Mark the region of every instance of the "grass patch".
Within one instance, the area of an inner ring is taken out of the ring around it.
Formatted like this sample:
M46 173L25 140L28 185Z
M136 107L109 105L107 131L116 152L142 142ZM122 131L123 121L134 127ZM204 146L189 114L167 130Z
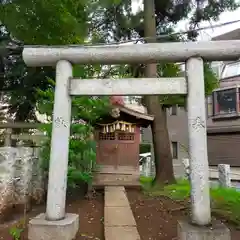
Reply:
M218 215L223 216L228 220L231 222L235 223L236 225L240 226L240 192L237 191L233 188L215 188L210 190L212 203L212 212Z
M142 186L146 187L151 186L151 184L153 180L154 179L150 177L146 177L142 176L140 178L140 182L142 185Z
M211 207L213 214L223 217L228 221L240 226L240 193L233 188L226 188L214 187L210 189L211 203ZM183 201L190 198L190 186L189 181L185 180L178 180L176 184L169 185L163 186L157 186L151 187L152 178L141 178L140 180L144 190L147 195L154 196L166 196L174 200L181 200Z

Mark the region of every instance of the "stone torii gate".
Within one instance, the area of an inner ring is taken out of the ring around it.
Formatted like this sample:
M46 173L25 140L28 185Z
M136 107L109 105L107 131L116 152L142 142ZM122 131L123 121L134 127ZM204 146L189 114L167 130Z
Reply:
M237 60L240 55L240 41L212 41L208 42L200 42L152 43L141 45L132 45L118 46L120 45L90 47L78 46L38 46L25 46L23 53L23 59L28 67L56 66L56 81L50 161L46 214L42 214L31 220L29 224L29 240L50 240L59 239L70 240L74 238L77 232L79 223L78 215L65 213L65 207L67 180L68 157L71 116L71 96L85 95L89 96L116 95L155 95L178 94L187 95L187 101L191 183L191 203L192 213L191 222L198 226L205 226L211 223L211 215L209 189L209 172L207 150L205 104L203 59L207 61L214 61ZM154 63L159 61L176 62L186 62L186 78L169 78L111 79L76 79L72 77L72 64L93 64L97 63L104 64L148 63ZM205 233L200 227L195 227L191 224L179 222L179 236L183 239L192 239L188 233L193 233L201 239ZM229 232L225 227L221 227L221 231L225 237L229 236ZM218 239L230 239L230 237L224 238L219 235ZM211 231L213 238L215 233L214 227Z

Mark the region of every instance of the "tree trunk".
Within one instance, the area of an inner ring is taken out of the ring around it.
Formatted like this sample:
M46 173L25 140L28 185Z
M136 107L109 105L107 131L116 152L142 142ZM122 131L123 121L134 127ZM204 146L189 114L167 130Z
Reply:
M172 155L171 150L168 130L167 125L167 121L166 110L163 109L158 96L146 96L144 99L149 115L150 114L154 115L154 120L151 126L154 151L155 158L156 174L154 181L154 183L171 183L175 181L173 170ZM144 0L144 33L145 37L151 37L156 38L156 32L155 9L154 0ZM145 77L149 77L149 78L158 76L157 71L157 64L150 64L145 67L144 71ZM152 39L147 42L155 42L157 39Z

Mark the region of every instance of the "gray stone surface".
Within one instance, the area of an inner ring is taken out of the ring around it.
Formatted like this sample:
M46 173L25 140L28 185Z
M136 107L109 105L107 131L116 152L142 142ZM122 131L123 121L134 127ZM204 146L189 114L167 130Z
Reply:
M140 240L140 237L136 227L130 227L124 226L126 227L105 227L105 240Z
M107 186L105 189L105 197L104 218L104 222L105 240L141 240L136 226L136 222L133 215L125 190L125 188L120 186L118 187Z
M125 192L125 190L124 186L105 186L105 192L109 191L113 191L115 192L118 191L116 192L121 191Z
M220 164L218 165L219 181L219 185L222 187L231 187L230 169L230 165L226 164Z
M14 166L17 153L16 149L9 147L4 147L0 148L0 193L1 197L0 202L0 215L3 210L7 208L7 206L15 202L16 197L15 190L15 181L14 183L15 177L15 168Z
M43 199L44 193L43 179L41 170L40 166L39 153L36 153L36 148L24 147L0 147L0 192L1 198L0 207L0 211L8 205L15 204L24 204L31 198L32 198L38 201Z
M104 214L105 226L136 226L136 223L134 218L130 207L105 207L104 210Z
M231 239L230 230L223 224L218 222L214 222L211 227L201 227L195 226L185 221L178 221L178 239L181 240L229 240Z
M114 207L112 206L119 207L125 207L123 206L129 207L129 203L126 195L124 191L106 191L105 194L105 207Z
M57 221L47 221L45 218L45 214L41 214L31 220L30 219L28 230L28 239L31 240L73 240L76 236L79 226L79 217L77 214L73 214L67 213L64 219Z
M142 171L144 176L147 177L151 177L153 173L152 172L152 166L151 157L146 157L143 162L142 165Z

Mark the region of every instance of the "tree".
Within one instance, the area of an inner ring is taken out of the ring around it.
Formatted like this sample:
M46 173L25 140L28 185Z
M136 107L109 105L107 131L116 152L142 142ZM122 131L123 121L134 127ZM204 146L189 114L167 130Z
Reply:
M0 62L1 70L1 84L0 89L4 94L4 99L7 104L1 110L8 110L8 112L14 120L19 121L32 120L37 121L35 114L36 104L39 97L38 92L38 88L44 91L52 87L48 80L49 78L54 79L55 69L50 67L28 68L24 63L21 54L21 45L26 44L42 44L51 45L82 43L87 35L87 17L85 1L60 1L30 0L22 1L17 0L13 1L0 1L0 19L1 23L0 32L0 44L2 48L0 53L2 61ZM20 50L14 53L7 51L13 46Z
M154 148L156 171L155 183L171 182L175 180L174 179L172 159L169 136L167 126L167 121L166 110L164 102L159 102L157 96L149 96L146 100L146 105L149 112L155 116L154 121L152 125L153 140ZM163 8L162 2L151 0L150 1L144 0L144 31L145 37L152 37L152 41L156 41L156 22L155 15L158 11L159 7ZM175 9L175 14L165 14L169 17L172 17L173 22L181 19L187 16L191 8L190 5L191 1L187 1L179 4ZM200 5L197 5L196 11L191 19L191 23L196 25L205 16L209 16L210 12L209 6L205 9L200 10ZM208 77L204 80L208 85L207 91L211 91L216 85L216 78L211 70L207 64L205 64L205 76ZM145 67L145 75L148 77L156 77L158 71L157 64L153 64ZM189 37L193 39L196 37L196 33L193 32ZM161 25L157 25L161 30ZM167 98L168 102L172 98ZM174 8L174 5L171 6ZM211 13L214 15L214 12Z
M0 1L0 20L7 28L10 33L16 38L24 42L24 44L48 45L71 44L79 44L84 41L87 33L87 26L88 14L86 11L86 5L87 1L83 0L80 1L74 0L65 1L67 0L58 1L52 0L26 0L24 1L18 0L12 1Z
M220 14L227 10L235 10L239 5L236 1L232 0L218 1L203 1L197 0L177 1L166 0L162 1L152 0L148 0L144 1L145 15L141 11L134 17L129 9L129 1L125 0L120 3L111 5L105 12L105 17L101 26L97 25L103 31L104 26L109 29L110 24L114 30L113 35L113 40L131 39L135 37L153 37L149 40L160 42L167 41L178 41L195 40L198 35L195 29L201 21L217 20ZM156 117L152 126L153 140L155 152L155 162L157 169L155 181L161 183L174 181L172 161L166 118L166 108L174 104L185 105L185 99L180 97L153 97L152 96L144 99L149 112ZM130 67L132 75L136 77L142 76L144 71L147 77L164 76L172 77L178 75L179 70L176 65L161 62L158 66L153 64L144 68L144 65ZM180 21L187 18L190 19L190 30L186 36L180 36L156 38L156 34L168 34L174 32L174 26ZM207 94L217 85L217 80L210 67L209 63L205 63L204 69L205 71L205 88Z
M52 81L48 81L49 78L55 80L55 69L50 67L33 68L29 68L24 64L21 54L21 46L24 44L54 45L81 44L87 41L90 35L92 42L101 41L91 28L91 20L95 13L95 9L98 8L98 2L94 0L90 1L82 0L72 0L68 1L64 0L59 1L51 0L30 0L22 1L18 0L10 1L1 1L0 2L0 20L2 24L0 30L1 35L5 35L0 38L1 49L0 53L2 61L0 62L1 72L1 89L9 106L5 106L16 121L36 120L35 112L37 100L40 98L38 88L44 91L49 88L53 88ZM83 69L75 66L74 71L87 72L88 77L93 76L97 70L96 66L88 66ZM12 51L6 51L13 46L20 50L13 54ZM101 4L109 4L110 0L103 0Z
M1 111L5 110L9 115L9 117L17 121L36 120L35 111L35 105L38 98L37 89L40 88L43 90L49 89L49 82L46 81L47 77L54 77L54 68L27 68L22 59L21 50L15 52L5 49L9 46L15 46L21 48L21 43L13 39L7 30L4 26L0 29L1 37L1 45L4 49L1 57L2 61L1 63L2 73L0 77L1 83L0 89L3 94L2 97L2 103L7 103L1 106Z
M89 1L83 0L58 1L52 0L28 0L24 1L18 0L14 1L1 1L0 10L0 20L7 28L11 34L15 38L23 40L25 44L50 44L54 45L61 44L80 44L86 41L90 37L92 42L107 42L125 40L131 40L137 37L143 37L147 34L144 30L144 15L141 11L134 16L131 11L131 0L93 0ZM174 27L179 21L187 18L190 19L190 31L187 36L167 37L155 40L158 41L184 41L188 39L195 40L198 35L194 28L202 21L216 20L221 12L228 10L235 10L239 5L234 0L212 1L200 0L192 1L194 0L179 1L167 0L159 1L155 0L155 28L157 34L162 34L174 32ZM146 102L151 113L155 115L157 120L153 127L153 135L156 134L156 129L161 128L162 134L157 136L154 141L155 149L158 149L155 156L159 168L156 180L162 182L173 180L171 162L171 155L169 145L161 144L162 138L168 143L165 108L177 103L184 104L184 99L178 97L172 98L159 98L157 103L157 97L153 102L150 97ZM157 67L159 76L176 76L178 71L176 65L165 63L159 63ZM125 66L121 68L119 75L129 75L137 77L143 74L144 64L140 66ZM18 75L24 78L33 70L31 77L26 82L25 87L30 86L29 89L34 89L30 80L35 81L35 75L46 68L31 70L20 65L19 69L26 69ZM205 68L210 74L206 75L205 82L207 92L211 91L216 82L206 63ZM49 86L48 78L52 75L48 73L41 77L44 84L40 89ZM34 91L33 95L37 96L34 98L29 91L28 99L34 99L30 105L33 110L35 106L38 92ZM28 101L23 98L24 103L26 112L29 112ZM92 76L93 72L86 68L88 76ZM19 84L23 84L18 76L18 85L14 85L14 90ZM127 71L122 74L121 70ZM144 43L144 39L140 40ZM33 86L37 89L36 85Z
M150 114L154 115L154 120L151 126L152 131L152 135L154 150L156 174L155 181L161 182L161 183L167 180L170 182L174 182L174 176L172 162L172 156L171 151L168 131L167 126L167 119L166 112L165 108L162 108L158 96L146 96L144 101L149 113ZM154 0L144 0L144 29L145 37L152 37L152 41L155 42L156 40L156 32L155 9ZM158 77L158 71L157 64L149 64L144 69L144 73L146 77Z

